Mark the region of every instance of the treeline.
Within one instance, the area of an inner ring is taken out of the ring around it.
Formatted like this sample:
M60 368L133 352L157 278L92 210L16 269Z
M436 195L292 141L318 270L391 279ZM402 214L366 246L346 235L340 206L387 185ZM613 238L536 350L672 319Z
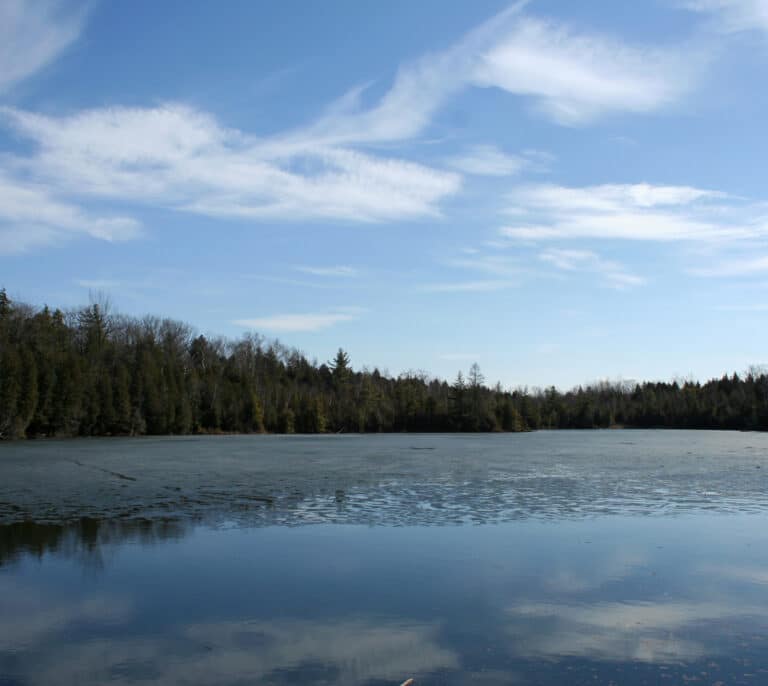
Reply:
M591 428L616 426L739 429L768 429L768 375L759 371L705 383L649 383L631 386L601 384L562 393L553 388L543 391L510 390L487 386L477 365L451 383L411 371L394 378L375 370L353 370L348 354L340 349L334 360L321 364L309 361L301 352L252 334L235 341L197 335L184 323L152 317L137 319L114 314L98 303L75 311L39 309L11 301L4 290L0 291L0 438L209 433L227 432L258 433L521 431L548 428Z
M311 362L300 352L252 334L234 342L195 334L189 326L172 320L147 317L141 320L113 314L99 303L68 313L46 307L40 310L10 301L5 291L0 291L0 435L6 438L72 436L214 433L223 432L325 433L331 432L452 431L523 430L526 426L516 407L514 394L486 388L476 367L468 379L455 386L413 372L393 378L374 371L353 371L348 354L340 349L334 360L324 365Z

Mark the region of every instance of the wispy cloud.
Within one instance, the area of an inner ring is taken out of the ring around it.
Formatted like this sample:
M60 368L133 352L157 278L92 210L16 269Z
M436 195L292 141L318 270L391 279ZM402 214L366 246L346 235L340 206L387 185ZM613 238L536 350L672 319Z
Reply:
M504 255L491 255L478 253L470 257L454 258L446 261L446 265L456 268L476 271L497 276L510 277L518 277L526 271L518 258Z
M500 290L521 285L525 279L546 276L546 272L531 266L531 259L536 259L553 267L562 272L577 272L597 275L609 287L621 289L642 285L646 282L644 278L633 273L622 264L612 260L606 260L592 250L565 248L550 248L533 254L528 251L511 256L502 254L480 254L448 260L445 264L454 268L491 275L496 278L435 284L428 287L433 291L483 291ZM502 245L497 249L506 249L509 245Z
M79 37L86 12L73 12L62 3L55 0L40 0L33 2L26 0L4 0L0 5L0 94L7 91L19 82L33 74L48 64Z
M86 111L69 117L55 118L7 108L1 111L5 122L38 146L32 157L10 159L11 167L21 174L37 177L62 192L72 195L108 197L219 217L267 219L341 219L372 222L438 214L437 201L459 190L460 178L455 174L439 171L401 159L383 158L341 148L282 149L220 125L212 115L182 105L172 104L156 108L111 108Z
M287 139L301 144L308 139L328 145L393 142L412 138L425 130L440 107L467 88L498 88L516 96L530 98L544 115L560 124L584 124L604 115L619 112L649 112L658 110L676 101L690 89L705 58L688 46L669 47L631 44L601 34L577 31L561 23L539 19L524 13L525 1L512 6L471 31L447 50L426 56L400 68L391 88L375 106L365 109L361 104L366 85L353 89L330 108L326 114L311 126L291 134Z
M333 289L348 288L348 283L340 283L327 278L322 281L307 279L298 279L266 275L264 274L242 274L238 278L249 280L253 280L286 285L298 288L303 290L308 289Z
M80 235L85 235L108 241L119 241L131 239L139 235L140 224L130 217L116 216L95 216L85 212L77 206L57 199L43 185L13 180L0 171L0 255L20 253L42 245Z
M330 328L338 324L357 320L364 310L357 308L341 308L335 311L314 313L288 314L280 314L254 318L235 320L234 324L243 327L257 330L281 333L314 332Z
M462 172L469 174L487 176L506 176L518 173L526 166L527 161L524 157L508 154L491 145L479 145L468 148L464 153L448 159L448 164Z
M340 277L349 278L359 276L359 271L351 266L334 266L324 267L302 266L297 266L293 269L300 272L316 276L327 277Z
M210 113L178 102L152 107L117 107L90 109L65 116L49 116L14 108L0 108L0 125L31 144L31 152L6 153L2 159L7 178L19 187L43 189L49 203L81 215L78 233L112 239L137 236L138 223L128 218L95 218L85 209L95 200L162 208L219 218L253 220L381 222L440 216L443 201L461 191L462 175L371 149L378 144L404 143L423 133L444 103L469 88L497 88L532 101L547 117L561 124L583 124L613 112L653 112L679 99L693 82L698 57L686 48L636 45L529 16L522 1L472 30L447 49L401 66L385 95L372 106L364 105L365 86L357 87L332 104L321 117L298 128L263 137L227 126ZM4 5L8 25L24 37L27 26L44 36L33 42L43 46L5 79L9 84L46 62L79 34L79 20L49 22L57 5L43 2L35 12L25 10L28 4L15 0ZM488 145L472 148L451 160L455 168L469 174L506 175L541 164L540 156L511 155ZM57 240L70 229L45 220L16 221L7 207L0 207L1 235L14 252ZM0 67L22 51L15 37L0 50Z
M519 287L526 276L530 275L531 271L528 267L523 267L519 259L513 256L487 254L475 249L464 248L461 252L466 256L443 260L440 264L460 271L463 276L452 280L423 284L419 287L422 292L443 293L456 293L489 292L505 290ZM471 278L466 277L471 274Z
M582 124L604 115L616 112L651 112L665 107L679 99L695 80L698 65L705 61L704 55L697 55L690 48L682 49L629 44L603 35L578 32L558 23L527 17L521 17L509 25L493 46L484 51L477 63L471 79L475 85L499 88L514 94L532 98L539 110L558 123L569 125Z
M725 260L709 266L690 269L688 272L696 276L713 277L748 276L768 272L768 256L761 256L757 257L750 257L739 259Z
M283 136L280 144L292 144L302 147L310 141L312 145L341 145L387 143L408 140L420 134L428 127L437 111L450 99L471 85L474 73L484 53L501 39L518 18L527 2L518 2L468 33L445 51L430 54L400 67L392 85L378 103L368 108L362 106L362 97L370 83L356 87L330 106L324 116L309 126Z
M514 218L513 224L500 230L503 237L530 241L560 239L591 238L666 241L710 241L755 238L765 233L768 223L763 215L764 209L715 191L683 186L656 186L647 184L590 186L578 188L548 185L518 187L510 196L512 203L508 214Z
M584 271L600 275L608 285L615 288L622 289L629 287L642 285L645 283L645 279L630 272L621 263L601 258L597 253L588 250L566 249L548 249L539 254L539 258L561 270L568 271Z
M117 288L121 285L121 282L115 280L101 279L78 279L74 282L79 286L91 290L107 290Z
M768 3L764 0L687 0L681 3L684 8L699 12L710 13L716 17L715 26L720 30L728 32L737 32L751 30L768 31Z
M428 284L422 285L422 290L427 292L442 293L475 292L486 292L504 290L516 287L520 285L518 281L495 279L488 279L484 280L459 281Z
M679 98L691 81L690 54L683 61L677 49L627 45L615 39L581 32L524 14L525 3L518 3L468 33L451 47L401 67L387 93L372 108L362 106L364 87L354 89L329 107L324 116L303 127L264 138L223 126L213 115L179 103L149 108L116 107L90 110L57 118L6 107L0 113L0 122L36 146L31 155L6 156L6 168L16 181L43 183L52 197L65 197L69 203L99 197L225 218L380 222L439 215L441 201L461 190L461 176L402 159L355 150L354 146L406 141L426 130L438 109L450 98L470 87L492 87L532 99L542 111L559 123L584 123L609 112L653 111ZM36 31L38 50L5 78L10 84L47 61L79 34L79 20L51 21L56 5L44 2L35 12L26 10L27 4L12 0L3 11L14 36ZM455 168L470 174L505 175L516 173L527 163L524 156L512 156L488 145L475 147L450 161ZM20 247L51 241L57 230L42 222L33 239L19 237L27 230L23 224L9 222L3 230ZM17 62L16 38L6 42L8 59Z
M744 312L748 313L761 312L768 312L768 303L757 303L755 304L741 304L721 305L714 308L717 310L731 312Z

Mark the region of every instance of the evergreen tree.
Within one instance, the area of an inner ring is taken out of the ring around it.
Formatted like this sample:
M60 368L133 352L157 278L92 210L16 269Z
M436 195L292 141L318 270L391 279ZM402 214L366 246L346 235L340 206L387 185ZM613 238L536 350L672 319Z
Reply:
M329 364L315 365L299 352L251 335L235 343L193 335L185 324L149 317L139 320L111 315L102 302L71 313L35 309L12 302L0 289L0 437L100 435L234 431L242 432L409 431L517 431L540 428L585 428L622 426L768 430L768 375L764 369L750 369L746 374L726 376L707 382L624 384L600 383L563 392L553 388L537 391L488 388L478 365L472 365L466 378L460 371L452 385L413 370L394 378L378 371L353 371L348 354L341 348Z

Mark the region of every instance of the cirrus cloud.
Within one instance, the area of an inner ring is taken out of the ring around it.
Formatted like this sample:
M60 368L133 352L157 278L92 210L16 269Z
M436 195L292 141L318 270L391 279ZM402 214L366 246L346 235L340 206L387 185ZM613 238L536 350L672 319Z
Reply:
M505 153L494 146L486 145L477 145L470 148L463 153L447 160L449 165L465 173L484 176L506 176L515 174L522 170L528 163L525 158Z
M316 219L331 218L371 222L439 214L436 202L460 189L459 176L400 159L383 158L347 149L322 147L283 148L221 125L212 115L181 104L170 104L153 108L109 108L90 110L65 117L52 117L10 108L0 109L0 114L9 127L38 146L30 157L6 157L8 166L19 175L34 177L67 195L115 198L212 216L249 218Z
M528 15L521 1L470 31L447 49L400 66L390 88L376 104L363 106L364 87L354 88L308 125L264 137L226 126L214 114L179 102L150 107L100 107L59 116L0 106L0 125L31 145L31 152L7 152L0 157L0 167L13 182L43 188L52 202L69 205L83 217L82 235L135 237L137 223L129 219L93 219L88 205L98 201L192 213L209 217L250 221L333 221L382 223L441 216L443 202L462 189L462 175L397 155L371 152L372 146L406 142L426 131L439 109L450 99L471 88L496 88L532 103L547 118L559 124L582 125L613 113L657 111L679 100L693 84L704 59L689 47L633 44L611 37ZM487 145L473 147L449 161L460 172L485 175L511 175L536 159L510 155ZM18 250L60 239L72 231L42 221L29 223L5 220L2 235ZM33 60L13 79L21 79L75 38L80 28L71 28ZM10 215L0 206L0 217Z
M79 37L83 24L84 12L72 12L54 0L39 0L33 3L26 0L4 0L0 5L0 94L11 89L15 85L47 65Z
M363 311L359 308L341 308L336 311L326 312L288 314L280 314L247 319L234 320L234 324L242 327L278 333L314 332L327 329L341 323L355 321Z
M132 218L118 215L97 216L84 211L76 205L57 199L44 185L18 181L7 176L0 169L0 255L20 253L51 242L63 240L79 235L84 235L112 242L130 240L140 234L140 224Z
M768 3L764 0L688 0L681 5L686 8L693 11L712 14L716 17L718 30L734 33L750 30L768 31Z
M644 278L630 272L620 263L604 259L591 250L566 249L550 249L542 252L539 256L541 260L550 264L561 270L568 271L585 271L599 274L610 286L619 289L642 285L646 282Z
M658 241L718 241L754 238L765 234L768 227L762 208L715 191L685 186L658 186L647 184L615 184L574 188L555 185L521 186L510 194L511 206L508 213L514 218L514 223L501 229L500 233L507 238L530 241L583 238Z

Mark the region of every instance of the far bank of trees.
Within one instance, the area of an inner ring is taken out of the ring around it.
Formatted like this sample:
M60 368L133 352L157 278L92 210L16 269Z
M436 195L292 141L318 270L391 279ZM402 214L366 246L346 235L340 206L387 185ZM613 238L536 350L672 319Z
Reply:
M520 431L544 428L590 428L615 426L768 430L768 376L761 371L700 383L599 384L562 393L553 388L534 392L488 387L477 364L450 383L413 371L394 377L372 370L355 370L347 353L340 349L332 361L319 364L308 360L301 352L252 334L235 341L197 335L186 323L152 317L137 319L113 314L99 303L69 312L14 303L0 290L0 438L71 436L260 432L290 433L440 431Z

